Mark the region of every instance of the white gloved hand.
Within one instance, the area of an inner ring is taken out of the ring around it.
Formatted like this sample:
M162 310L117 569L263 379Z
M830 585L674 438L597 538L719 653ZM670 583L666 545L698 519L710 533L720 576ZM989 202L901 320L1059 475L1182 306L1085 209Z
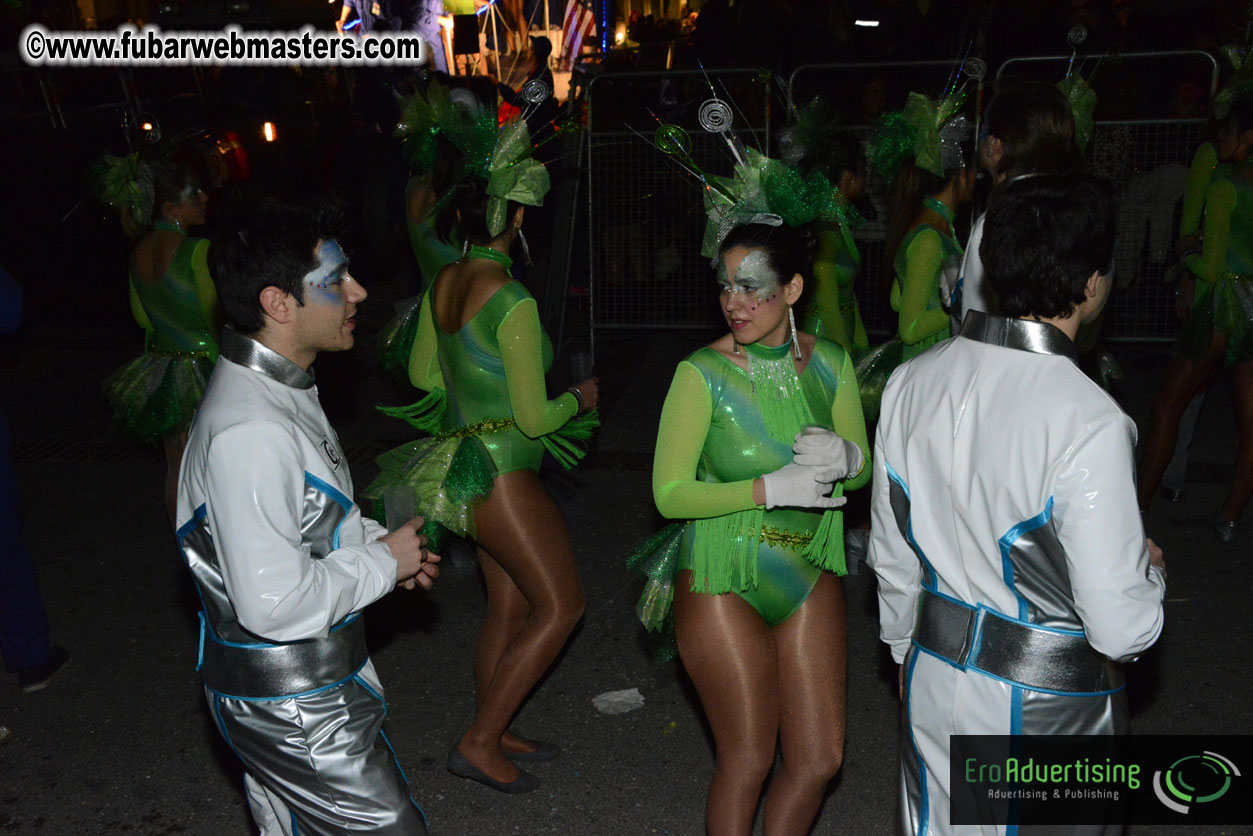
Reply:
M863 454L859 446L832 431L811 425L795 436L795 442L792 448L795 455L793 461L798 464L819 467L821 479L825 481L839 481L859 472L863 462Z
M848 501L843 497L834 498L826 495L833 489L833 481L820 479L821 473L820 468L792 462L773 472L762 476L765 489L765 508L789 507L823 509L838 508Z

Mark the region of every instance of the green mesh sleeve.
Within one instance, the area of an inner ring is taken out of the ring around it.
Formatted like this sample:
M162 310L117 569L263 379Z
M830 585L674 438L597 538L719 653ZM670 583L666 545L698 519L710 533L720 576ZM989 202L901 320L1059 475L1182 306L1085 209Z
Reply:
M411 351L408 368L410 381L417 389L428 392L445 389L438 361L438 347L431 307L429 291L422 300L417 331Z
M1198 231L1200 224L1207 191L1212 179L1217 160L1215 146L1211 143L1207 142L1200 145L1193 158L1184 194L1179 237L1186 237Z
M202 313L211 333L220 341L220 336L223 325L223 317L215 286L208 269L207 256L210 243L208 239L200 239L195 243L190 262L195 289Z
M939 233L927 227L919 232L907 248L905 260L906 269L899 296L899 317L898 332L904 344L911 345L949 327L949 314L941 308L928 309L928 304L933 294L943 258L943 248Z
M536 438L557 430L576 414L579 402L572 394L564 393L556 399L548 400L543 367L543 335L535 299L527 296L516 303L503 318L497 330L497 337L504 369L511 409L518 427L527 437Z
M1185 258L1184 264L1201 281L1213 283L1224 273L1230 233L1231 213L1235 206L1236 194L1234 185L1229 180L1221 179L1212 183L1207 191L1205 205L1202 251L1200 255L1192 254ZM1198 287L1198 299L1202 289Z
M133 278L128 281L129 298L131 311L137 324L145 331L146 339L150 339L154 331L152 324L146 313L135 287Z
M862 469L842 482L845 492L862 487L869 481L871 474L870 460L871 454L858 386L851 357L848 352L843 352L844 358L841 366L839 382L831 408L832 429L841 437L858 445L863 455Z
M752 497L753 480L725 483L707 483L696 478L698 464L711 421L713 407L709 389L699 370L691 363L683 361L678 366L662 410L656 443L653 476L653 491L656 507L663 516L674 519L710 518L757 508Z

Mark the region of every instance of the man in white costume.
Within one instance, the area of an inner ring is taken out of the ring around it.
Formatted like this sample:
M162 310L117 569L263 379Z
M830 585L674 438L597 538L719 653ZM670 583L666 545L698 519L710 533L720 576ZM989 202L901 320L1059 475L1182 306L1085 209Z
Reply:
M1164 567L1160 551L1144 534L1133 485L1135 425L1110 396L1077 368L1073 340L1080 324L1098 314L1108 294L1115 212L1109 195L1089 178L1072 175L1031 177L1003 187L988 209L981 252L989 284L1000 300L1002 317L971 310L959 335L898 368L885 387L876 442L869 561L879 577L881 635L901 668L901 690L905 708L901 764L901 831L908 834L1003 833L1006 827L950 825L950 734L1122 734L1128 729L1121 662L1131 661L1156 641L1163 622ZM1067 832L1121 833L1121 825L1065 828Z
M220 357L189 435L178 486L179 543L202 600L199 664L212 717L227 743L244 764L247 801L264 836L366 832L396 836L427 833L425 822L381 728L386 711L378 678L366 650L360 610L398 586L431 588L440 557L426 551L415 519L390 534L360 513L341 445L320 406L311 366L318 352L352 347L355 309L367 293L353 278L324 213L268 203L239 218L211 247L210 266L227 322Z

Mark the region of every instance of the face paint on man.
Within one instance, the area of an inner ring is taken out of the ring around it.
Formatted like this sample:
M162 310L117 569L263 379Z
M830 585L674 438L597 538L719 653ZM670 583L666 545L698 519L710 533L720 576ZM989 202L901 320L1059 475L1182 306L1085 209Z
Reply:
M310 291L306 294L312 301L327 304L340 304L343 300L340 284L344 281L352 281L347 272L349 259L335 239L324 239L319 244L315 252L319 263L301 280Z
M782 283L778 274L770 265L766 252L760 249L751 249L741 260L734 276L728 276L725 257L719 263L717 279L723 294L741 294L740 298L755 309L757 305L771 301L780 292Z

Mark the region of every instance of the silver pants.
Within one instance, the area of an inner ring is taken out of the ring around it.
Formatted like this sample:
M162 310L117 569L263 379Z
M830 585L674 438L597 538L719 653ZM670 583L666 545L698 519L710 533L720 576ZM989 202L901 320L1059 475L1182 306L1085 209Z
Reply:
M218 729L244 765L249 805L263 836L333 836L337 834L367 832L384 836L411 836L428 834L424 816L410 795L408 783L381 728L387 710L369 662L366 667L341 685L309 695L271 700L247 700L224 697L206 689L206 697Z

